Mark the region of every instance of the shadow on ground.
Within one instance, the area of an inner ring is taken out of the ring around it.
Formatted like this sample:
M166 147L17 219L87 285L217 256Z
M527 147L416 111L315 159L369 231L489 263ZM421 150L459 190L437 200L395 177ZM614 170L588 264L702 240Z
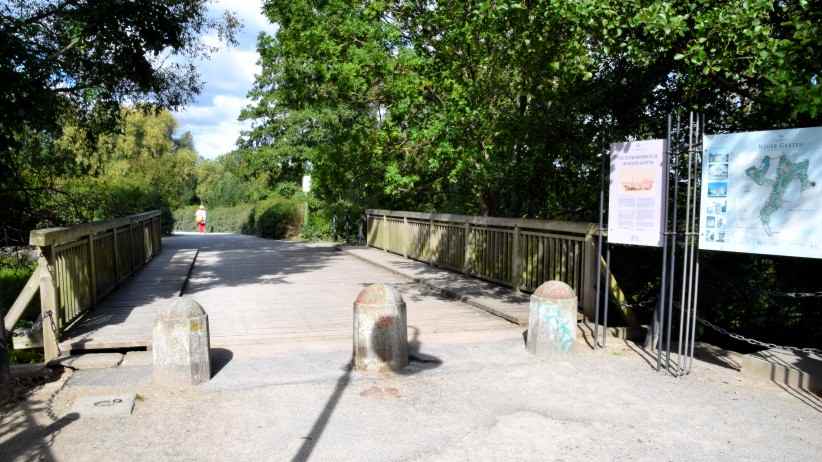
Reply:
M35 398L35 392L50 383L59 381L63 373L63 368L33 367L14 370L11 386L5 388L0 397L0 446L0 455L3 460L34 461L56 461L51 449L55 437L61 430L79 419L79 415L74 412L58 418L53 408L54 400L62 390L62 386L42 398ZM50 421L40 423L34 418L38 415L46 415Z
M353 359L343 367L344 372L338 379L332 392L318 417L306 437L302 437L304 441L296 454L292 459L292 462L302 462L307 461L320 439L329 421L345 390L351 382L354 371ZM408 328L413 332L412 337L408 342L409 365L398 369L392 368L390 373L402 376L411 376L438 367L443 364L441 359L421 352L421 343L419 339L419 329L413 325ZM375 339L372 334L371 344L381 343L382 339ZM392 355L386 355L382 360L389 360Z

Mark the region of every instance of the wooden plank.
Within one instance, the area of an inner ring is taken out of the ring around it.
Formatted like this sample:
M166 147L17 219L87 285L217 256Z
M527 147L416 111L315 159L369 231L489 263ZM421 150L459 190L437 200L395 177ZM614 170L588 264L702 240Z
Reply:
M44 352L45 361L47 362L58 357L59 352L57 347L59 339L59 322L57 290L53 279L50 261L53 257L49 247L41 258L40 257L39 266L43 270L39 271L40 279L40 289Z
M150 347L152 329L157 311L166 303L172 303L178 293L168 280L182 280L188 267L182 263L183 257L192 258L195 251L189 247L207 241L197 259L186 293L195 298L208 313L212 345L251 345L262 348L278 348L285 342L307 342L330 339L348 344L351 334L351 303L365 284L374 283L393 283L406 293L409 326L420 330L423 345L430 335L462 335L467 331L483 332L509 329L512 336L519 336L521 331L507 323L466 305L430 295L401 277L328 248L298 243L263 240L252 236L193 235L166 239L164 252L98 305L94 310L64 333L61 349L75 351L108 348ZM401 257L374 249L373 251L390 258Z
M370 215L433 221L458 224L470 223L476 226L491 226L509 228L518 227L522 229L528 229L554 231L586 235L596 235L598 226L594 223L582 222L573 222L550 220L527 219L461 215L455 214L433 214L416 212L375 209L370 209L365 212Z
M38 264L22 290L14 302L12 306L5 315L4 320L5 331L11 331L22 315L39 289L40 279L40 268Z
M30 245L41 247L56 245L75 241L89 235L100 233L120 226L129 225L151 219L160 215L160 211L156 210L117 219L88 223L67 227L49 228L34 230L30 232Z
M88 267L90 287L90 303L92 307L97 303L97 289L95 251L94 247L95 243L94 236L90 235L88 238L88 259L89 263Z

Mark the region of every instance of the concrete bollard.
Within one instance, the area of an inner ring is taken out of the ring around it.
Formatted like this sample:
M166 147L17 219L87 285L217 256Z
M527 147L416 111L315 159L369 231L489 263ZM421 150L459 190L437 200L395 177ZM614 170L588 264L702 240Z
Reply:
M211 377L209 328L207 315L199 303L189 297L180 297L173 303L160 307L153 331L153 376L155 383L171 386L195 385L207 382Z
M408 353L406 305L398 291L392 286L381 284L374 284L362 290L354 303L354 368L363 371L397 371L408 365Z
M576 295L570 286L560 281L549 281L542 284L530 298L529 317L529 325L527 337L527 348L529 352L539 356L548 357L572 352L577 333L577 309L578 303Z

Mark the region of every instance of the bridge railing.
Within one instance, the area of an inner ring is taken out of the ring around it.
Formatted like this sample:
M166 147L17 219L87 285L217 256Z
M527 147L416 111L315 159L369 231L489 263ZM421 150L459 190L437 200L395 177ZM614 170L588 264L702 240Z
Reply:
M479 278L509 286L519 291L532 292L543 282L549 280L561 280L573 287L586 314L592 314L596 303L596 248L597 224L589 223L425 213L367 209L367 245Z
M40 295L44 347L46 360L56 358L61 334L64 329L94 307L97 302L112 291L123 281L159 253L161 249L161 218L158 210L112 220L89 223L68 227L40 229L30 232L30 244L39 248L40 254L37 267L24 288L4 318L5 330L11 330L38 291Z

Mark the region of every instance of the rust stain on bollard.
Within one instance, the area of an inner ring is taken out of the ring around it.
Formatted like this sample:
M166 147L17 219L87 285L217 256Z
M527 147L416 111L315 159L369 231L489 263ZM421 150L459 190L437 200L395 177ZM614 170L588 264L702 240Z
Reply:
M354 356L353 361L355 369L363 371L398 371L408 364L406 305L398 291L389 285L376 284L363 289L359 294L354 304Z

